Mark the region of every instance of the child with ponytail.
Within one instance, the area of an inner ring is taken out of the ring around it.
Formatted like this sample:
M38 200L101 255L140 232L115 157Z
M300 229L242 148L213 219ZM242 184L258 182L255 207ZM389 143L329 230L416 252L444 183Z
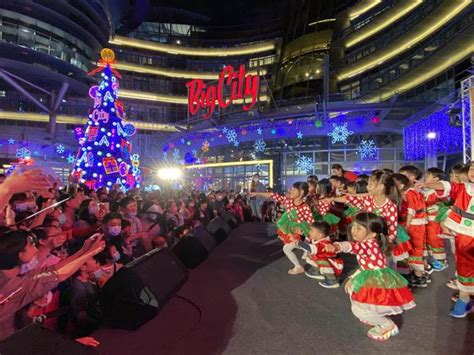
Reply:
M412 249L406 231L398 225L398 209L401 199L395 184L395 182L390 173L382 171L376 171L370 176L367 187L368 194L359 194L355 195L347 194L344 196L333 198L332 201L337 202L347 203L364 211L374 213L381 216L387 225L388 229L388 235L389 241L393 244L392 251L392 259L396 262L408 259L408 251Z
M387 236L387 228L382 218L372 213L362 212L355 216L351 229L352 242L336 242L332 245L325 245L326 252L341 252L355 254L360 268L351 276L345 286L345 291L350 295L353 314L363 323L373 327L366 333L370 339L384 341L399 333L399 329L389 316L399 314L416 306L413 297L407 286L407 282L400 274L388 267L387 258L391 253L391 244Z
M271 198L277 202L285 209L285 213L280 217L276 224L277 228L277 234L284 244L283 249L284 253L292 263L295 266L287 272L291 275L295 275L304 273L304 269L293 251L295 249L300 249L305 250L298 246L298 242L302 239L301 235L308 235L311 225L314 221L311 209L304 199L308 194L308 184L305 182L295 182L289 192L288 196L284 196L276 193L269 193L257 192L250 194L256 196L262 196L266 198Z

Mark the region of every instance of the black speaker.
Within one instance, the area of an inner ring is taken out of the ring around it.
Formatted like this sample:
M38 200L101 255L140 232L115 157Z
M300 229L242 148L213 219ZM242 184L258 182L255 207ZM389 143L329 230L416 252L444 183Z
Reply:
M153 250L121 268L104 286L101 291L99 301L104 317L104 324L116 328L134 330L153 318L186 281L188 277L188 271L169 249L160 250Z
M52 331L42 326L36 324L32 324L14 333L15 334L0 342L0 353L6 355L24 354L47 355L62 355L67 354L90 355L99 354L95 349L81 344L58 333Z
M205 228L201 227L195 229L184 238L183 238L174 246L173 251L176 255L186 267L192 269L196 267L205 260L216 245L216 240Z
M206 227L207 230L213 235L215 239L218 244L220 243L227 238L228 234L231 232L231 228L225 221L222 217L216 217L210 221Z
M228 211L221 216L232 229L237 227L239 225L239 221L237 217L232 213Z

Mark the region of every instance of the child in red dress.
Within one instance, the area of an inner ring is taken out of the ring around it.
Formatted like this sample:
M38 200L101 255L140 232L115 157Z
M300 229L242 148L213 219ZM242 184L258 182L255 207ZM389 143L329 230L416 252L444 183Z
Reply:
M400 196L395 186L395 182L389 173L382 171L377 171L371 175L367 186L368 194L362 194L352 195L348 194L332 199L336 202L347 203L364 211L374 213L381 216L387 225L388 229L388 239L393 244L392 253L392 259L395 261L401 261L408 258L408 252L411 248L410 243L405 233L401 233L398 224L398 206L400 203Z
M256 196L262 196L266 198L271 198L280 204L286 210L277 223L277 234L284 244L283 249L284 253L292 263L295 266L287 272L291 275L295 275L304 273L304 269L293 251L295 249L303 249L297 245L301 239L301 235L307 235L311 225L314 221L311 209L304 199L308 193L308 184L305 182L295 182L289 192L289 197L274 193L255 192L250 194Z
M354 242L336 242L332 245L325 245L326 252L342 252L355 254L360 267L349 278L344 290L351 296L352 310L353 314L363 323L373 326L367 334L370 339L384 341L399 333L399 329L389 316L399 314L416 306L413 297L407 286L407 281L399 274L387 266L387 258L390 254L390 243L387 237L387 228L382 218L372 213L363 212L356 215L351 228L351 235Z

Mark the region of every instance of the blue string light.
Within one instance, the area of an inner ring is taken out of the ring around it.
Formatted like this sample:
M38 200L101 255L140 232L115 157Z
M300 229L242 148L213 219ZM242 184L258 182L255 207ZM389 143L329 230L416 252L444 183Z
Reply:
M434 154L443 153L458 153L462 151L462 128L450 125L449 107L446 107L441 110L437 111L415 123L404 128L404 151L406 160L422 160L426 157Z

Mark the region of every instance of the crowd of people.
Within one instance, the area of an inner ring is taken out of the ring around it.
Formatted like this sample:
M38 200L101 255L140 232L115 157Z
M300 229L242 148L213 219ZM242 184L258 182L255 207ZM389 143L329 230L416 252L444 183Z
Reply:
M441 272L449 267L445 242L450 241L455 263L451 266L454 277L446 286L459 292L451 299L455 302L449 315L456 318L464 318L472 309L472 299L474 293L474 165L455 165L448 176L440 168L431 168L423 172L415 166L409 165L403 167L396 173L388 169L375 170L369 175L347 172L337 163L332 168L332 176L320 180L315 176L309 176L306 182L295 182L286 195L255 191L250 195L273 200L279 204L285 211L277 221L278 235L283 243L283 251L293 266L287 273L294 275L304 274L319 281L320 286L331 289L339 287L344 264L339 253L350 253L356 256L359 267L348 279L344 288L350 296L353 314L363 323L372 326L366 335L375 340L386 340L399 333L399 328L389 317L415 307L412 290L428 287L433 271ZM303 251L303 258L310 268L305 268L294 252L295 248Z
M448 179L442 170L435 168L429 169L423 174L415 166L404 166L397 174L387 169L374 171L371 175L357 175L334 164L331 177L318 180L317 176L309 176L306 182L296 182L285 195L274 193L260 182L258 174L254 175L248 190L237 192L212 191L205 194L190 189L145 192L133 189L125 193L117 186L92 190L80 185L61 187L50 177L37 170L0 177L0 322L0 340L31 323L40 323L53 330L67 334L83 344L97 347L98 341L89 335L101 325L102 319L98 299L100 288L124 265L151 250L171 247L191 233L194 228L207 225L212 219L230 210L240 221L259 221L276 223L279 237L284 245L282 250L294 266L287 272L292 275L304 274L319 281L320 286L331 289L339 287L344 266L340 253L355 253L360 268L348 278L345 289L350 295L354 315L372 327L368 334L372 339L385 340L398 333L398 328L389 317L415 306L411 289L428 287L432 271L444 271L448 266L445 245L446 240L450 240L457 265L450 265L456 276L447 286L459 291L450 315L463 318L471 309L471 299L474 289L474 166L454 166ZM305 268L293 251L300 248L309 267Z
M151 250L172 247L199 226L206 226L210 220L230 210L241 221L253 219L250 195L228 192L212 191L206 194L191 190L146 192L134 190L124 193L119 188L90 190L85 186L58 187L58 183L38 170L7 176L0 176L0 290L0 340L6 338L16 330L32 323L40 323L53 330L64 333L86 345L97 346L99 342L89 336L102 322L98 298L101 287L124 265Z

